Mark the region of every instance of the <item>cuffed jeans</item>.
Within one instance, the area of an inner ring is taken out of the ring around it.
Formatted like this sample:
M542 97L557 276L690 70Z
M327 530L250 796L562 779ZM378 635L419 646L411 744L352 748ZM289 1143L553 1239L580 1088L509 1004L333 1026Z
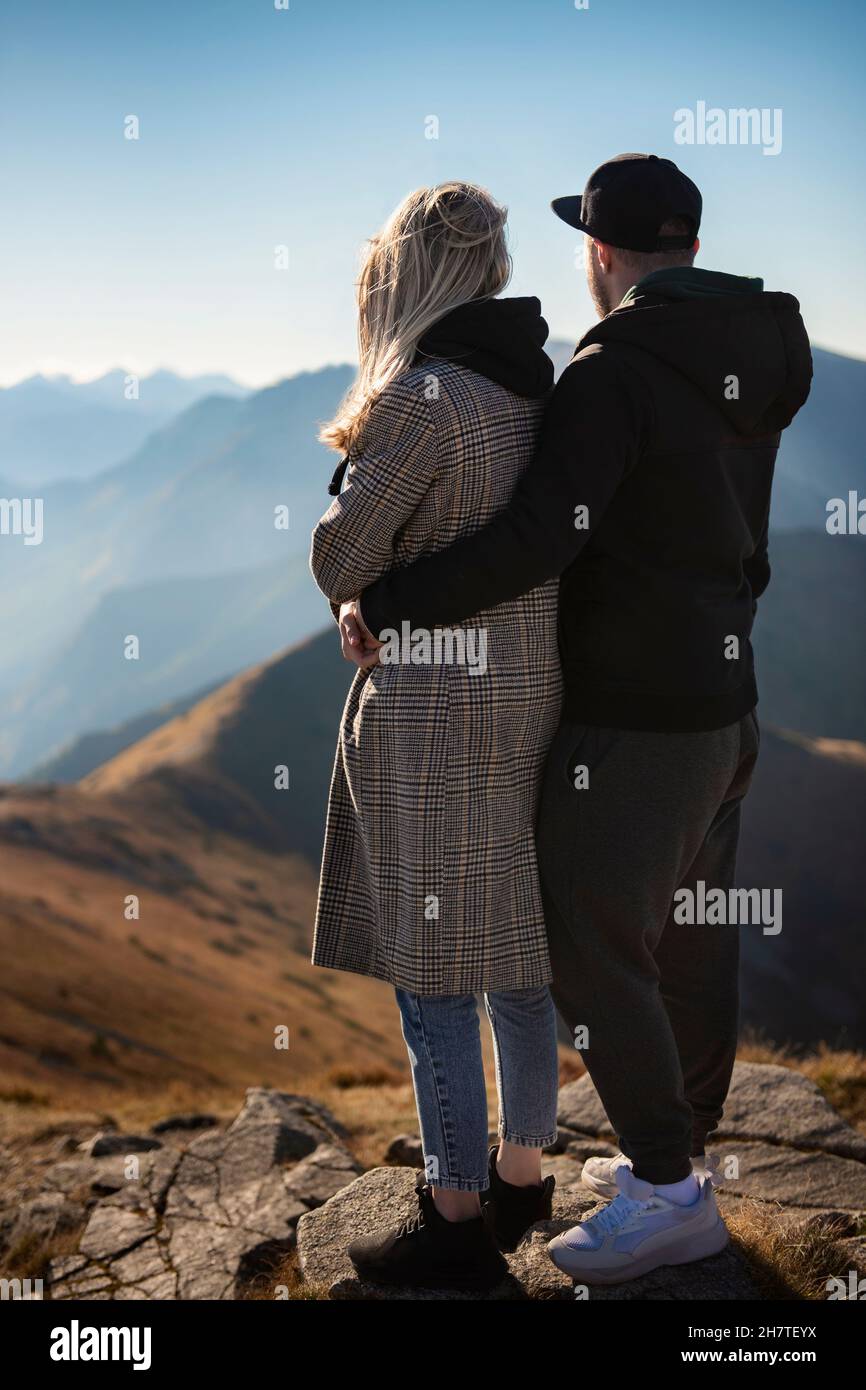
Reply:
M488 1116L477 1001L473 994L450 996L418 995L397 988L396 994L411 1065L428 1183L438 1188L480 1192L488 1187ZM499 1136L516 1145L543 1148L556 1140L558 1069L555 1009L547 986L536 989L487 993L484 998L493 1038L499 1106Z

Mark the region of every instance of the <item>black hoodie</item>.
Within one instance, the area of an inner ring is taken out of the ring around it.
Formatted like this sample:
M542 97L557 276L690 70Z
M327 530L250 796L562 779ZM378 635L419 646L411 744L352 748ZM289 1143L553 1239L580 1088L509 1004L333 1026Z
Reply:
M549 331L538 297L489 298L460 305L446 314L421 338L414 365L423 367L430 360L431 372L435 372L435 360L446 359L486 377L516 394L531 398L542 398L550 392L554 378L554 365L543 349ZM328 490L331 495L339 496L350 461L346 456L334 472Z
M422 365L426 359L444 358L474 371L520 395L533 398L544 397L553 386L554 374L553 364L542 348L549 332L538 297L527 296L483 300L461 305L440 319L421 339L415 365Z
M581 340L552 397L538 453L521 480L508 507L481 530L443 551L384 577L361 595L363 619L375 633L404 621L425 628L458 622L560 575L560 648L565 679L565 719L618 728L688 731L724 727L752 709L757 699L750 637L756 601L768 583L767 531L773 470L780 434L809 395L811 356L797 301L790 295L763 292L759 282L686 268L650 275Z

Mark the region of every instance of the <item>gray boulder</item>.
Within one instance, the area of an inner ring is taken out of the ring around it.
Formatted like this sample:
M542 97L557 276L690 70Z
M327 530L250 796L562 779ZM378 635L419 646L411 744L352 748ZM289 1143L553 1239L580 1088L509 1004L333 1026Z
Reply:
M177 1165L178 1152L160 1147L140 1154L128 1153L64 1160L50 1166L41 1179L46 1190L64 1193L91 1206L93 1201L125 1189L130 1182L141 1182L149 1191L155 1202L159 1202Z
M271 1266L294 1245L297 1220L316 1203L324 1201L354 1177L358 1169L342 1140L343 1130L324 1107L303 1097L255 1088L248 1091L244 1107L225 1132L211 1131L198 1135L183 1152L167 1149L141 1155L141 1177L135 1182L125 1181L93 1208L75 1256L51 1262L49 1280L52 1298L180 1299L185 1300L237 1298L249 1280ZM87 1159L86 1163L117 1164L117 1158Z
M577 1135L616 1137L590 1077L586 1074L575 1081L568 1083L560 1089L557 1120L561 1131L565 1130L569 1139Z
M362 1171L360 1166L342 1145L322 1144L293 1168L286 1178L286 1188L308 1208L314 1208L323 1204L353 1181Z
M735 1067L721 1128L721 1134L750 1139L765 1139L797 1149L813 1149L841 1157L866 1162L866 1138L855 1130L833 1109L813 1082L798 1072L782 1066L737 1062Z
M395 1225L418 1207L414 1190L417 1177L415 1170L408 1168L380 1167L367 1172L321 1207L301 1218L298 1227L298 1257L305 1284L327 1291L330 1298L343 1300L458 1301L480 1297L447 1290L429 1291L390 1289L359 1280L346 1253L348 1244L359 1236ZM505 1281L502 1289L486 1297L520 1297L520 1290Z
M571 1189L555 1194L554 1221L533 1226L514 1254L507 1257L509 1275L495 1291L482 1295L444 1290L393 1289L359 1280L345 1251L355 1237L393 1226L415 1209L415 1171L383 1167L367 1172L322 1207L301 1218L298 1228L298 1259L305 1283L327 1292L331 1299L370 1301L495 1301L515 1299L575 1300L574 1282L554 1266L545 1250L550 1237L589 1215L599 1204L591 1193ZM615 1288L590 1287L587 1291L589 1301L640 1299L755 1299L759 1296L743 1260L732 1247L713 1258L687 1266L663 1268L643 1278Z
M866 1165L823 1152L805 1152L773 1144L736 1141L720 1145L724 1176L721 1186L722 1191L797 1208L835 1209L859 1212L866 1209Z
M590 1208L578 1202L569 1210L564 1203L555 1214L558 1219L545 1223L540 1223L529 1232L508 1261L514 1278L529 1299L590 1302L613 1301L684 1301L700 1299L756 1301L761 1296L752 1279L745 1261L732 1245L716 1256L684 1266L664 1266L640 1278L618 1286L576 1285L572 1279L558 1270L547 1254L547 1244L551 1238L587 1216Z
M69 1200L64 1193L57 1191L46 1191L3 1212L0 1218L0 1246L5 1250L11 1250L25 1242L47 1241L58 1235L74 1230L85 1222L87 1208L79 1202Z
M736 1062L720 1131L723 1137L750 1140L766 1140L798 1149L816 1149L841 1157L866 1162L866 1139L844 1121L825 1099L816 1085L798 1072L782 1066ZM570 1132L614 1137L612 1127L589 1076L585 1075L561 1089L558 1118L561 1125Z

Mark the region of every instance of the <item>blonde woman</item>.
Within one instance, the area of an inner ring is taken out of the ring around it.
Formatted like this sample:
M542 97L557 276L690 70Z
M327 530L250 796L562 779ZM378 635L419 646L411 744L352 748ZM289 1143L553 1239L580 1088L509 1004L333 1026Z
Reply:
M512 1247L531 1223L549 1216L553 1179L541 1180L541 1151L556 1135L557 1058L549 963L536 866L533 831L541 770L559 718L561 682L556 635L557 586L555 580L444 633L396 634L374 666L357 672L344 710L331 787L313 954L314 964L380 978L395 987L412 1070L425 1162L417 1213L396 1229L354 1242L349 1253L362 1276L394 1284L478 1288L499 1282L506 1270L500 1249ZM360 368L356 384L321 437L345 457L330 490L338 495L313 534L311 566L319 586L336 608L388 570L445 547L478 529L503 508L535 448L553 372L543 347L548 331L536 298L498 299L510 276L504 210L481 187L455 182L411 193L372 240L360 276L358 299ZM488 1154L487 1105L476 994L484 993L496 1058L500 1144Z

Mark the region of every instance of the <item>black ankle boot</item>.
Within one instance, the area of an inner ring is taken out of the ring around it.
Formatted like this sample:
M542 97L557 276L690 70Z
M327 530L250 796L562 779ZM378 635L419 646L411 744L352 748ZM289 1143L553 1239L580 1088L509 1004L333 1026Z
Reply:
M537 1222L552 1219L552 1199L556 1179L551 1175L545 1179L540 1187L525 1187L513 1185L505 1181L499 1176L496 1164L497 1146L490 1150L489 1159L490 1184L487 1204L491 1210L491 1217L494 1235L500 1248L506 1251L513 1251L527 1230Z
M358 1239L348 1247L348 1255L361 1278L390 1285L413 1287L484 1289L493 1288L508 1275L508 1267L497 1246L490 1227L490 1216L485 1213L473 1220L450 1223L437 1212L430 1187L421 1175L416 1186L419 1210L394 1230Z

